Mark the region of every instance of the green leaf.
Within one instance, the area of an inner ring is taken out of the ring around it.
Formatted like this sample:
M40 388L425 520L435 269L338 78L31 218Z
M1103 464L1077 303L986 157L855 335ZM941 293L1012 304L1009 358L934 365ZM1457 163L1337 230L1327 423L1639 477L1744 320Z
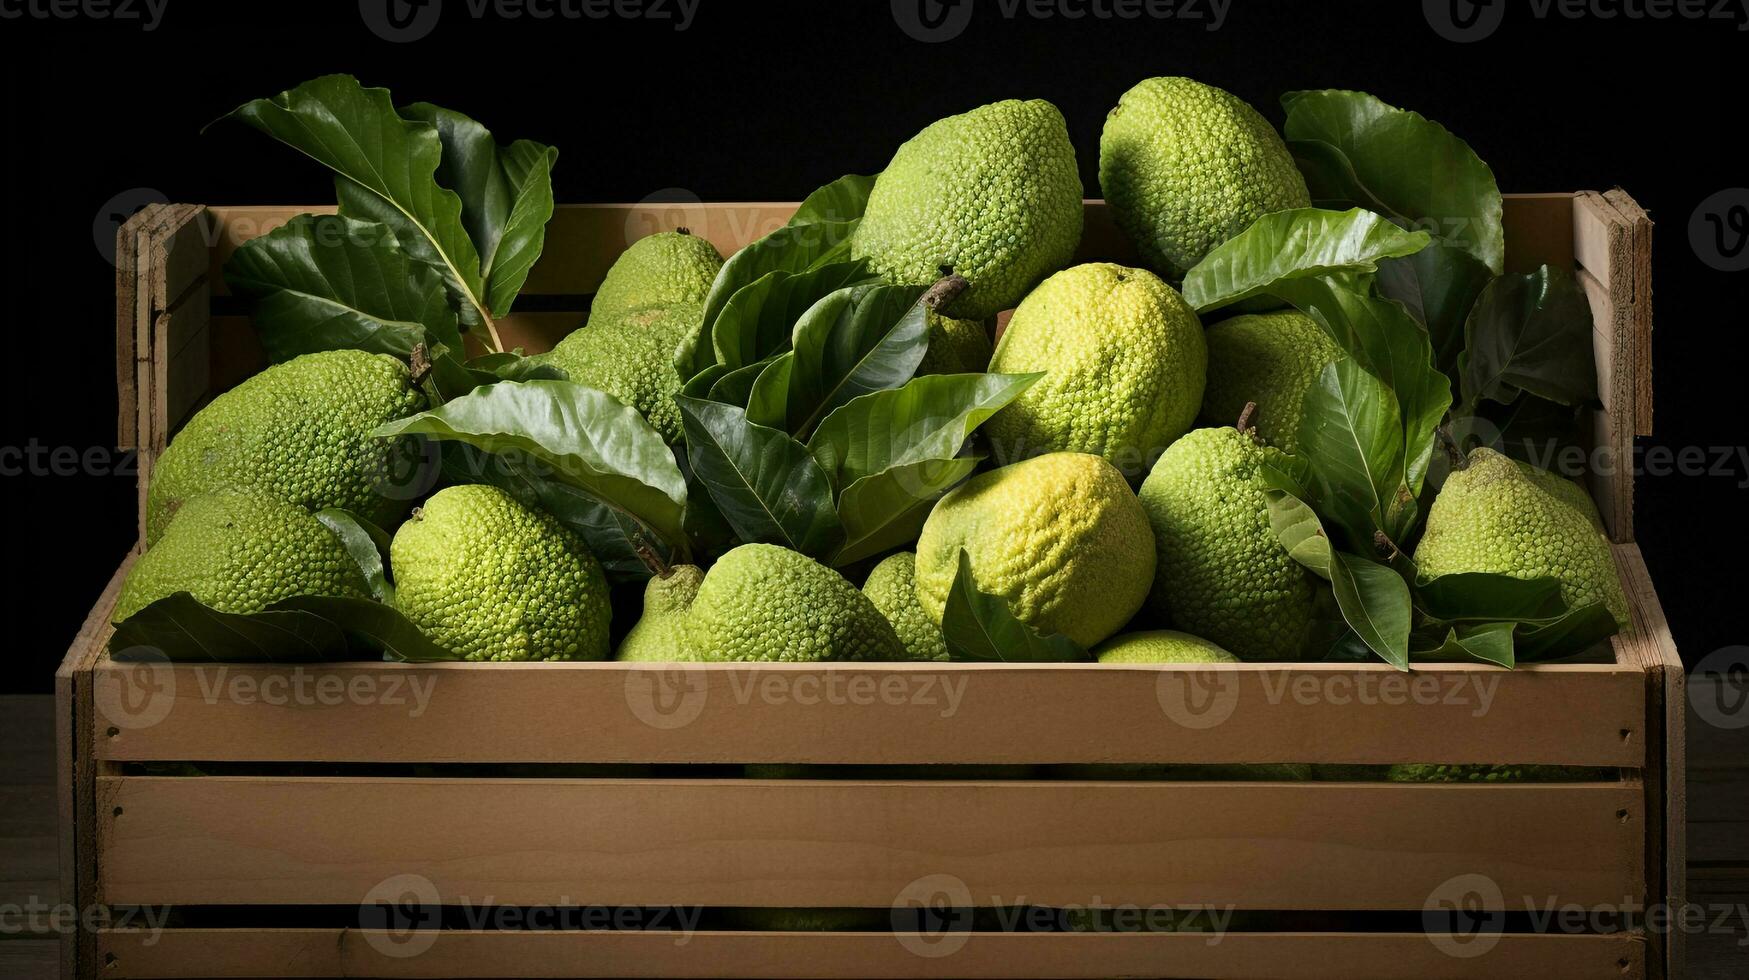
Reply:
M926 286L877 284L847 287L833 292L810 307L796 323L793 336L793 364L789 374L787 402L788 431L805 440L829 413L859 396L903 385L913 377L926 351L928 342L927 310L919 301Z
M334 534L357 565L376 601L393 604L394 590L388 579L385 560L391 543L389 535L380 528L343 509L327 508L316 512L314 516Z
M676 399L681 411L692 469L742 541L777 543L817 558L828 558L842 542L844 531L835 513L830 482L804 446L781 431L750 423L741 408L683 396Z
M178 592L147 605L116 627L108 645L116 660L135 660L158 656L173 662L316 662L343 659L349 651L344 631L320 616L297 610L275 610L249 614L221 613L201 603L187 592Z
M1333 549L1318 517L1311 507L1295 496L1277 489L1266 489L1265 493L1270 524L1278 539L1294 560L1327 581L1332 577L1331 568Z
M423 102L401 108L401 116L435 126L443 149L437 173L438 182L456 192L462 203L462 222L479 255L480 271L489 312L495 317L508 314L532 266L542 251L546 226L554 207L551 173L558 150L523 139L501 148L483 126L465 115Z
M1417 582L1416 591L1420 607L1432 618L1443 622L1536 621L1558 618L1568 611L1560 593L1559 579L1550 578L1525 579L1490 573L1453 573Z
M1492 171L1467 144L1439 124L1414 112L1393 107L1368 94L1354 91L1321 90L1288 93L1282 101L1287 114L1283 133L1306 178L1313 200L1324 205L1365 207L1380 212L1405 227L1427 229L1441 241L1463 247L1497 275L1505 269L1501 196Z
M735 368L756 363L789 348L794 327L803 314L820 299L836 290L867 278L862 263L839 263L799 273L772 271L729 297L715 321L707 320L711 345L716 362Z
M1397 572L1387 566L1338 550L1331 565L1331 584L1344 619L1374 653L1400 670L1408 670L1412 604L1408 585Z
M1561 659L1581 653L1617 633L1620 629L1613 616L1601 602L1595 602L1571 610L1555 620L1519 624L1517 628L1517 654L1519 662L1528 662Z
M1315 385L1307 392L1298 436L1300 448L1311 463L1312 482L1321 511L1342 526L1351 548L1370 548L1374 531L1390 529L1399 494L1403 470L1403 437L1397 400L1388 387L1349 359L1327 364Z
M556 366L525 356L518 352L495 352L473 358L466 362L466 366L475 373L482 385L502 380L518 381L539 380L568 380L566 373Z
M808 448L837 486L845 486L895 467L957 458L972 432L1045 375L1037 374L984 374L928 375L914 379L899 388L875 392L856 398L829 415L809 439Z
M1434 365L1449 379L1456 379L1458 358L1465 344L1465 325L1478 297L1494 275L1485 265L1463 249L1437 242L1411 256L1380 262L1377 276L1378 289L1383 297L1399 301L1428 333L1434 353Z
M232 291L255 300L253 318L270 361L277 363L308 352L341 349L356 349L408 359L418 344L459 354L463 342L441 280L425 267L410 260L384 225L336 216L299 215L280 227L241 246L225 265L224 276Z
M502 382L486 386L435 409L381 426L374 433L379 436L419 434L442 440L456 440L490 452L519 456L527 463L550 469L550 477L572 484L648 526L669 543L683 543L682 515L686 500L685 482L665 441L637 411L606 394L575 383L563 381Z
M352 76L331 75L316 78L277 96L245 103L226 117L237 119L287 144L334 171L341 216L379 222L389 227L405 253L437 271L461 306L462 322L472 325L490 319L482 281L480 254L462 222L462 202L457 193L439 186L436 177L444 147L435 125L403 118L394 107L388 90L363 88Z
M360 648L382 652L390 660L414 662L453 661L459 659L456 655L435 643L394 607L372 600L347 597L301 596L287 599L273 605L271 609L306 613L317 616L343 630L352 640L353 656Z
M1005 599L984 593L977 588L969 554L961 549L958 570L945 605L942 627L951 659L958 661L1024 663L1061 662L1082 662L1092 659L1086 651L1061 634L1044 635L1013 616Z
M1589 301L1571 271L1545 265L1533 274L1498 277L1482 293L1467 320L1465 350L1459 361L1465 404L1474 405L1480 398L1507 404L1524 392L1568 406L1594 401L1598 398Z
M1357 208L1344 212L1305 208L1265 214L1241 233L1213 249L1185 275L1183 295L1200 313L1274 291L1285 281L1322 277L1336 272L1373 273L1381 260L1411 255L1426 247L1430 237L1422 232L1407 232L1380 216Z
M974 472L981 459L972 455L948 459L929 459L891 467L849 483L840 494L837 511L845 530L845 541L831 563L840 567L915 542L936 500Z
M745 407L758 377L777 358L769 358L755 363L716 374L705 396L708 400Z
M1441 635L1437 633L1431 634L1426 647L1412 646L1411 655L1415 661L1436 661L1473 660L1512 669L1516 664L1514 648L1514 625L1510 623L1482 623L1446 628Z
M844 176L817 189L806 197L788 223L792 226L821 222L840 223L860 219L863 215L877 175L853 175Z
M793 352L787 352L771 360L757 376L752 385L746 404L749 420L757 424L779 429L783 428L787 420L787 402L794 362Z

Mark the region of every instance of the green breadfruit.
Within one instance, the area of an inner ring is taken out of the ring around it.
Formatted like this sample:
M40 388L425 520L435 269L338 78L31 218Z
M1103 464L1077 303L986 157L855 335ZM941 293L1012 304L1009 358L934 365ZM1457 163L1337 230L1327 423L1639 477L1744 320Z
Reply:
M1627 606L1608 540L1567 491L1552 492L1545 480L1529 475L1511 459L1484 447L1471 451L1466 468L1451 472L1429 511L1423 536L1413 556L1422 579L1457 573L1486 572L1522 579L1557 578L1563 600L1573 608L1601 601L1624 630L1630 626Z
M592 314L589 324L568 334L552 351L532 359L564 369L570 380L609 394L639 411L670 444L677 444L683 436L680 413L674 399L682 384L673 355L682 338L699 323L703 308L695 302L662 307L646 307L623 313L616 319L605 320Z
M1168 617L1174 626L1215 643L1244 660L1294 660L1303 654L1317 619L1312 575L1286 553L1268 520L1263 468L1278 451L1257 444L1250 435L1228 427L1198 429L1184 436L1164 454L1140 489L1140 497L1154 532L1160 562L1150 602L1157 614Z
M1455 765L1433 764L1398 764L1390 767L1384 779L1394 782L1557 782L1590 781L1606 778L1599 770L1583 767L1547 765Z
M624 314L636 309L683 304L702 305L724 259L708 241L682 230L652 234L636 241L622 253L609 269L591 301L589 319L590 324L616 322Z
M499 489L478 484L447 487L431 497L395 534L390 548L398 609L436 643L468 661L600 660L608 658L610 609L607 584L600 564L575 535L546 513L529 508Z
M1237 316L1207 328L1208 372L1200 416L1207 426L1233 425L1249 402L1257 405L1255 428L1261 440L1288 453L1297 452L1297 437L1305 394L1317 382L1325 366L1344 355L1310 316L1292 310L1265 314Z
M1053 275L1027 296L1006 325L988 369L1000 373L1047 372L1045 376L995 416L983 427L1001 459L1051 452L1085 452L1104 457L1133 482L1140 480L1158 455L1191 426L1202 401L1207 357L1203 331L1196 315L1175 290L1149 271L1102 263L1079 265Z
M1214 643L1186 633L1170 630L1157 630L1121 634L1105 642L1093 651L1098 662L1106 664L1129 663L1207 663L1238 662L1239 658Z
M1527 462L1517 461L1521 471L1557 499L1583 514L1600 532L1603 528L1602 519L1595 502L1587 489L1579 483L1553 472L1539 468Z
M697 660L684 646L684 619L704 578L704 572L696 566L682 565L671 568L667 576L653 576L645 585L642 615L622 640L614 659L630 662L673 662Z
M896 634L870 600L837 572L795 551L769 544L743 544L723 555L709 570L685 618L683 630L687 651L705 661L893 661L907 659Z
M994 103L931 124L900 147L875 184L851 243L853 257L869 259L874 273L893 283L933 284L949 269L972 285L943 311L951 316L982 320L1015 305L1036 282L1073 259L1082 230L1082 190L1075 157L1061 113L1047 101L1007 101Z
M730 929L760 931L891 932L891 911L883 908L792 908L788 907L756 908L724 908L723 920Z
M939 626L924 610L918 600L915 579L915 552L898 552L884 559L871 571L864 583L862 590L894 628L910 660L946 661L950 659L943 634Z
M1155 270L1177 282L1214 247L1242 231L1263 214L1311 205L1306 185L1281 137L1251 106L1226 91L1185 78L1161 77L1142 81L1127 91L1107 116L1100 141L1099 177L1103 193L1119 225Z
M334 350L306 354L267 368L214 399L186 424L154 466L148 495L146 535L148 546L156 542L185 499L221 490L247 490L310 510L342 508L378 526L390 526L407 511L416 492L397 485L394 462L405 458L408 441L376 438L370 434L379 425L422 411L426 400L411 384L407 366L392 356L353 350Z
M111 621L119 623L153 602L183 591L221 613L254 613L281 599L302 595L370 597L360 569L333 533L306 510L269 497L233 491L222 491L187 499L169 522L157 543L136 561L119 593Z
M1052 453L980 474L948 493L934 506L919 536L915 569L919 602L933 621L940 623L963 549L969 553L977 589L1005 600L1014 616L1044 634L1059 633L1083 647L1091 647L1120 630L1140 609L1154 575L1156 561L1146 515L1122 474L1102 458L1082 453Z
M932 310L928 314L928 348L915 374L919 376L937 374L984 373L988 368L992 354L992 345L988 331L982 321L944 317Z

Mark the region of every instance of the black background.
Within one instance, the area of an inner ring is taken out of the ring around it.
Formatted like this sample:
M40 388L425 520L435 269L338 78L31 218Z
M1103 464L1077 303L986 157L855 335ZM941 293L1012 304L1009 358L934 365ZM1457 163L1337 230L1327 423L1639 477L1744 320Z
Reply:
M1001 98L1046 97L1064 111L1090 197L1096 194L1097 139L1105 112L1140 78L1184 74L1234 91L1279 123L1278 95L1299 88L1361 88L1445 123L1489 161L1506 192L1627 188L1659 223L1655 240L1657 432L1644 446L1735 451L1745 443L1743 329L1749 274L1712 271L1689 244L1688 224L1699 203L1720 190L1748 186L1743 70L1749 39L1737 20L1604 18L1618 0L1578 18L1532 15L1532 4L1512 2L1498 31L1479 43L1455 44L1434 31L1421 3L1233 0L1221 28L1197 20L1007 15L1000 0L975 0L965 31L946 43L923 44L903 32L888 1L785 4L702 0L692 26L677 32L674 20L472 18L465 0L449 0L433 33L414 43L387 43L367 29L357 2L169 2L161 25L32 17L0 20L0 62L4 63L5 324L8 361L0 526L9 545L6 659L0 690L48 691L53 667L134 536L133 476L114 455L113 271L94 243L94 223L114 196L145 187L172 201L249 204L333 202L326 173L240 124L198 130L231 107L330 71L393 89L398 102L430 101L474 115L503 139L529 137L561 148L555 192L560 202L633 202L665 188L683 188L705 201L794 200L838 174L879 170L899 143L932 120ZM1749 465L1736 455L1723 474L1642 476L1638 485L1638 536L1686 660L1741 642ZM95 461L62 474L20 460L20 448L97 451ZM1094 0L1067 0L1048 9L1098 11ZM18 11L30 0L0 0L0 11Z

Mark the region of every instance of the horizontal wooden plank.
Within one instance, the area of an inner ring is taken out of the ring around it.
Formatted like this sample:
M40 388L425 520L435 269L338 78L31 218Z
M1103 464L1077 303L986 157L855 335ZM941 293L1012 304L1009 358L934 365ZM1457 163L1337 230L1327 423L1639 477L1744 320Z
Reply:
M1230 933L1215 939L1199 934L1057 934L981 933L928 936L857 933L693 933L683 937L654 932L444 932L422 953L406 956L406 935L367 930L287 930L230 930L106 931L99 937L103 951L112 958L104 976L119 978L212 977L363 977L405 978L528 977L703 977L838 978L1124 977L1277 978L1281 980L1464 980L1535 977L1541 980L1630 980L1645 976L1645 938L1636 932L1607 935L1506 935L1482 940L1493 945L1483 954L1460 958L1423 934Z
M14 940L0 942L0 974L12 980L54 980L59 975L60 957L60 942L56 940Z
M1546 665L1509 671L1466 665L1438 665L1403 674L1383 665L1241 664L1209 669L1185 666L917 664L694 664L659 666L620 663L215 665L120 664L104 659L94 677L97 702L113 723L98 735L98 755L107 760L398 762L887 763L1350 762L1546 763L1638 767L1644 756L1645 681L1639 670L1621 665Z
M1477 785L1448 784L766 780L168 777L99 777L101 901L108 904L357 904L395 875L423 875L443 905L506 904L888 906L929 875L960 882L973 905L1194 904L1273 909L1418 909L1456 875L1482 875L1496 883L1505 902L1614 903L1644 893L1644 816L1639 782Z

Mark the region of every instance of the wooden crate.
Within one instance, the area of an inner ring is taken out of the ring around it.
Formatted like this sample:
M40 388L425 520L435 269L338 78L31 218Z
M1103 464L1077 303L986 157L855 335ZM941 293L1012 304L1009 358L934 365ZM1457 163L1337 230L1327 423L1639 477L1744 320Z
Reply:
M64 973L92 977L884 976L897 977L1677 977L1682 937L1653 929L1542 935L1513 927L1476 945L1422 926L1421 910L1449 890L1485 883L1473 901L1490 910L1679 905L1683 896L1682 669L1633 535L1631 469L1592 485L1611 532L1635 622L1601 661L1501 670L1459 663L1400 674L1383 664L1243 664L1210 666L445 664L189 665L114 663L105 652L123 562L58 673L64 893L81 908L177 907L180 916L159 932L119 921L68 937ZM235 246L306 209L161 206L146 209L122 229L117 275L121 441L139 448L143 483L172 433L201 403L262 366L245 308L227 294L218 270ZM515 929L465 919L481 906L887 907L941 894L955 905L1199 905L1290 912L1321 926L1222 934L983 931L947 934ZM1510 196L1507 252L1517 269L1548 263L1576 267L1592 299L1604 407L1594 427L1601 452L1630 463L1633 436L1650 428L1648 220L1624 193ZM1453 785L1358 782L1109 781L1045 778L747 780L733 764L1415 763L1556 763L1612 769L1620 778L1576 783ZM575 325L608 264L631 238L684 224L728 253L782 223L793 204L561 206L519 312L501 323L509 343L543 350ZM381 928L359 908L407 889L452 917L441 932L406 934ZM1124 259L1129 253L1100 202L1089 202L1084 255ZM195 763L209 775L179 775L175 763Z

